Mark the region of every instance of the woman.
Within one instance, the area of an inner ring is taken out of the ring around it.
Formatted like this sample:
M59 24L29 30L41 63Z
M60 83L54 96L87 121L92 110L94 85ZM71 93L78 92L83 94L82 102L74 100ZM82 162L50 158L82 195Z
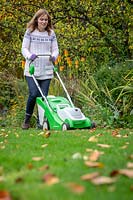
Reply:
M27 29L24 36L22 44L22 53L26 60L24 72L28 85L29 91L29 96L27 101L25 117L24 122L22 125L22 129L28 129L30 126L30 120L33 113L34 108L36 101L36 97L40 96L40 94L29 72L29 64L32 60L35 67L35 70L34 75L38 82L42 90L44 95L47 97L50 84L50 82L53 77L53 62L55 61L59 54L58 45L55 33L52 27L51 18L47 11L44 9L39 9L35 14L31 20L27 25ZM43 56L38 56L38 55L42 55Z

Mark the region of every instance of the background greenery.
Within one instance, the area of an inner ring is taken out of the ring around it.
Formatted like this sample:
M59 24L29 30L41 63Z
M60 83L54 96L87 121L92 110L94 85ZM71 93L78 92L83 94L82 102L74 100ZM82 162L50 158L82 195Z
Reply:
M6 0L2 0L0 4L1 9L0 22L0 30L1 34L0 43L1 52L0 67L0 101L1 125L5 126L11 124L17 126L21 124L23 118L25 107L25 103L27 96L27 87L23 75L23 58L21 54L21 46L24 33L26 28L26 24L37 10L45 7L49 12L52 18L59 45L60 55L56 63L65 84L76 106L81 107L84 113L96 121L98 125L103 126L132 127L133 113L132 107L133 103L133 79L132 56L131 17L131 1L127 0L117 0L113 1L107 0L99 0L95 1L89 0L49 0L41 1L14 0L10 1ZM63 92L58 81L55 77L50 89L50 94L59 94L63 95Z

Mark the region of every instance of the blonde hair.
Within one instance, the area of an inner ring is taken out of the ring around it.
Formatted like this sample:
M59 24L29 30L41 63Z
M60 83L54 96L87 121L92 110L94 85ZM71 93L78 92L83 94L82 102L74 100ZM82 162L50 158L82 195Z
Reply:
M51 32L51 28L52 30L53 28L50 15L49 14L45 9L41 9L37 11L27 25L27 29L29 29L31 33L32 32L38 27L38 18L42 15L47 15L48 19L48 24L46 28L44 29L48 32L49 36Z

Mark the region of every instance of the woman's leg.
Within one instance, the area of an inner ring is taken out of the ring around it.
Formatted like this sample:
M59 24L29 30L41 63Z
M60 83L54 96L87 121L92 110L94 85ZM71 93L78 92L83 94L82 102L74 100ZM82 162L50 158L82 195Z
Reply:
M36 97L39 96L39 93L36 85L35 84L33 79L31 78L33 77L26 77L26 80L28 84L29 94L28 101L27 99L26 111L25 118L24 122L22 126L23 129L28 129L30 126L30 119L33 113L34 108L36 101Z

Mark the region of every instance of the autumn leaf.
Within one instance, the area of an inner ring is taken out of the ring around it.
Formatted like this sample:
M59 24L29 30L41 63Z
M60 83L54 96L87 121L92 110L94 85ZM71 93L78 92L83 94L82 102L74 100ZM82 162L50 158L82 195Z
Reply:
M11 200L11 197L9 192L4 190L0 190L0 200Z
M119 131L117 130L113 130L112 132L112 136L116 136L119 135Z
M127 168L133 168L133 162L128 162L127 164Z
M113 170L110 174L111 177L117 176L119 174L119 170Z
M97 142L99 140L95 137L97 136L92 136L87 140L90 142Z
M45 159L42 157L32 157L32 160L35 161L39 161Z
M104 176L100 176L98 177L97 177L91 180L92 183L96 185L110 184L114 183L116 180L116 179L109 177Z
M131 169L120 169L119 171L119 175L120 174L124 175L130 178L133 178L133 170Z
M97 144L97 146L104 148L110 148L111 146L112 145L104 144Z
M81 153L78 152L72 155L72 159L81 159L82 157Z
M85 191L85 187L76 183L68 183L67 186L71 191L77 194L80 194L84 192Z
M97 161L101 154L103 154L103 153L97 150L95 150L90 154L89 159L91 161Z
M59 182L59 178L54 175L55 174L47 173L49 174L45 174L42 179L44 183L45 182L48 186L49 184L49 186L55 184Z
M44 136L47 138L50 137L51 133L48 131L47 131Z
M85 164L86 166L91 167L103 168L104 166L104 164L99 162L86 161Z
M47 165L45 165L39 168L40 171L48 170L49 168L49 166Z
M125 145L120 147L121 149L125 149L129 146Z
M27 167L29 170L33 169L33 164L32 163L28 163Z
M89 180L96 178L98 175L99 177L99 172L94 172L92 173L86 174L82 176L81 175L81 179L86 181Z
M89 148L88 148L87 147L86 152L92 152L94 150Z
M44 148L48 146L48 144L45 144L41 145L42 148Z
M24 181L25 180L21 177L17 177L19 178L16 178L15 182L18 183L20 183Z

